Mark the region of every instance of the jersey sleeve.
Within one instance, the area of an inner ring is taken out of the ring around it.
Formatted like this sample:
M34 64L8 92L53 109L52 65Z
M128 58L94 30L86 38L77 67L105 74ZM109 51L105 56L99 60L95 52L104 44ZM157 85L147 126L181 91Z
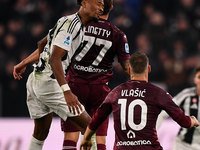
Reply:
M55 45L67 51L70 51L72 42L72 34L69 33L65 30L67 29L61 29L61 30L57 32L59 32L56 36L54 41L54 45Z
M189 116L185 116L184 112L180 109L178 105L176 105L172 97L169 93L165 91L160 89L158 92L157 96L158 100L158 102L161 108L165 110L172 119L177 122L180 126L185 127L190 127L191 123L190 117Z
M112 98L113 98L113 94L115 93L111 92L107 95L107 96L103 103L100 105L96 112L93 116L88 126L89 128L90 129L94 131L96 131L101 124L105 121L112 111L111 97Z
M116 46L116 50L117 54L118 62L120 62L124 60L128 60L130 58L129 49L128 41L126 35L122 32L118 32L120 33L119 36Z

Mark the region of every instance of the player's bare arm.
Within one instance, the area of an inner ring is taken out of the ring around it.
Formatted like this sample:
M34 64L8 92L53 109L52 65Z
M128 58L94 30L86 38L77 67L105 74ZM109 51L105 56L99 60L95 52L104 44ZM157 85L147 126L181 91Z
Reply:
M128 78L129 79L130 79L130 75L128 71L129 64L129 60L123 60L125 61L121 61L120 63L122 67L124 72Z
M43 52L44 48L47 43L47 36L45 37L36 44L38 44L39 54Z
M35 62L39 60L39 56L42 51L43 53L44 46L46 45L47 41L47 36L45 37L41 40L38 43L38 49L37 49L25 59L23 60L18 64L14 66L13 74L14 78L20 80L22 78L21 74L24 73L25 69L26 71L26 66L31 63Z
M50 57L49 62L51 66L53 73L58 82L60 86L67 84L62 66L61 60L64 56L66 54L66 50L63 49L59 47L54 45L53 48L52 53ZM70 112L73 112L75 115L75 109L77 110L78 114L80 114L79 109L79 107L82 111L82 108L77 98L71 91L72 90L66 90L68 91L64 91L64 94L66 102L69 108Z

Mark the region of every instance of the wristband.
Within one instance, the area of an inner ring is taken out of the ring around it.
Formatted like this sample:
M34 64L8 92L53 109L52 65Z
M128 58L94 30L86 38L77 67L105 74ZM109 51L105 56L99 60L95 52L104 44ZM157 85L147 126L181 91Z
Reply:
M65 84L61 86L61 88L63 92L70 90L70 86L69 88L68 84Z

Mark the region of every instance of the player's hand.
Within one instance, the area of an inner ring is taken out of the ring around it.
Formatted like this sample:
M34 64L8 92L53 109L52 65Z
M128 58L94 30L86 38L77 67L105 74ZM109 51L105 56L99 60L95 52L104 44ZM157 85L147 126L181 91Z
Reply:
M76 114L76 110L78 114L80 114L80 110L83 111L83 110L79 101L78 100L77 96L72 93L71 90L67 90L69 91L65 91L64 94L66 102L68 106L69 110L71 113Z
M91 140L87 141L88 140L83 139L80 145L80 150L90 150L92 146L92 141Z
M191 121L191 126L190 127L196 126L197 128L199 125L199 123L197 119L195 118L197 117L191 116L190 115Z
M14 78L20 80L22 78L21 74L24 73L25 69L26 71L26 65L22 62L24 61L21 62L18 64L14 66L13 73Z

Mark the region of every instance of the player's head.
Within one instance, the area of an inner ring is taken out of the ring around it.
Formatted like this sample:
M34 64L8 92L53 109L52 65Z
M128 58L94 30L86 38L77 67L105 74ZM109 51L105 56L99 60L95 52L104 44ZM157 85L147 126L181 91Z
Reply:
M129 58L130 69L130 73L135 74L143 74L148 73L152 70L151 69L149 65L149 60L148 58L144 53L140 52L134 52L136 53L132 54L130 60Z
M82 21L85 20L87 22L92 20L96 22L98 22L99 17L101 16L104 10L104 1L102 0L79 0L77 1L79 5L80 3L81 5L81 7L79 11L79 15L81 15L81 19Z
M195 70L194 83L198 86L196 87L200 87L200 66L196 68Z
M104 11L102 15L106 15L112 10L113 6L113 0L104 0Z

